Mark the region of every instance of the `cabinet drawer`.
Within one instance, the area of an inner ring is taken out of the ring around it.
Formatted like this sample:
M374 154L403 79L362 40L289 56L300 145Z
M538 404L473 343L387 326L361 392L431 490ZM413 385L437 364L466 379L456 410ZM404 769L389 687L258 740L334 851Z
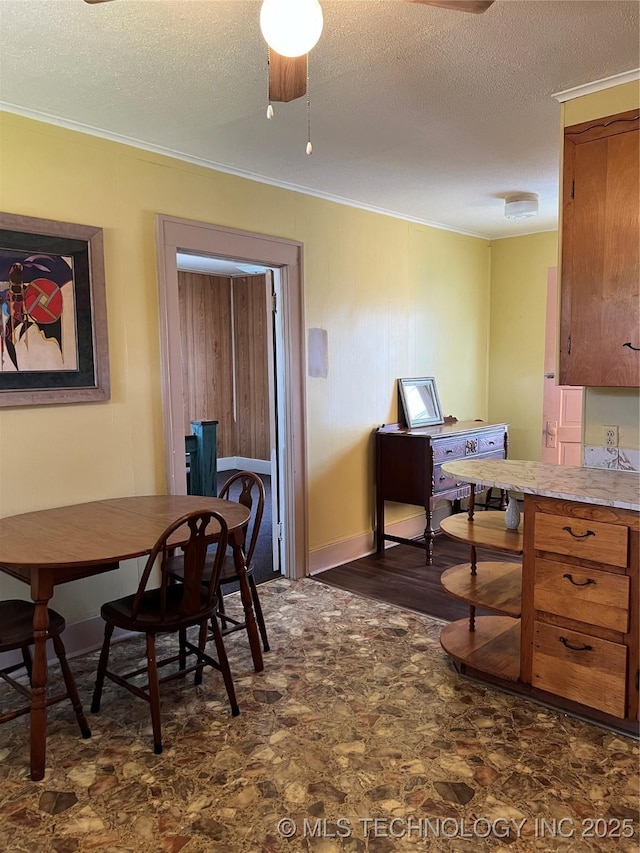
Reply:
M433 470L433 489L434 493L453 489L464 486L469 486L468 482L461 478L448 474L442 470L442 464L436 464ZM503 452L498 451L492 454L485 453L482 457L483 460L494 458L503 459ZM483 491L485 487L480 486L475 489L476 492Z
M433 441L433 456L434 462L449 461L460 458L464 458L465 452L465 439L459 436L454 438Z
M626 711L626 684L627 650L626 646L599 639L585 634L535 621L534 630L533 665L532 682L533 686L589 707L594 708L619 718L624 718Z
M630 594L629 579L626 575L569 565L549 560L536 559L535 567L534 608L539 610L585 623L625 633L628 631Z
M504 432L499 431L475 434L471 433L453 438L433 441L433 454L434 462L451 461L455 459L461 459L497 451L499 459L504 456Z
M497 432L485 433L478 434L478 452L481 453L500 451L499 459L504 456L504 431L495 431Z
M537 512L535 516L534 548L616 566L626 567L628 551L628 528L618 525L608 524L565 516L545 514Z
M433 482L433 489L434 493L470 485L464 480L447 474L442 470L442 466L440 464L434 465Z

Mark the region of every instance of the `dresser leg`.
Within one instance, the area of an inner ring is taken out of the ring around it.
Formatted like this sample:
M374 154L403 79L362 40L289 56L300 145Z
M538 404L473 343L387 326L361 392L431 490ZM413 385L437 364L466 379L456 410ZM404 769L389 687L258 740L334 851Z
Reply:
M430 509L425 509L426 523L424 533L426 556L426 565L432 565L433 561L433 544L435 536L435 533L432 526L432 519L433 515Z
M377 499L376 506L376 553L380 556L384 550L384 527L385 523L384 518L384 500Z

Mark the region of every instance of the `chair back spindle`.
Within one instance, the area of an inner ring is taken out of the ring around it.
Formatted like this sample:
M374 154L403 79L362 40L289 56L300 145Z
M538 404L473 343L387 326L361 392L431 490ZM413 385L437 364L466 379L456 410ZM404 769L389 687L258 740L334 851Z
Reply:
M241 471L228 479L223 486L219 494L220 498L235 501L243 505L250 511L251 515L247 523L243 528L243 549L246 567L251 566L260 530L264 510L265 496L265 487L259 476L250 472ZM257 494L254 507L254 489ZM240 489L238 494L238 485Z
M215 586L203 588L203 576L208 548L213 542L217 543L213 567L213 573L217 582L228 543L228 528L224 517L215 511L202 511L182 516L167 527L154 546L146 562L132 606L132 618L138 618L154 565L159 558L160 566L159 607L157 615L160 624L167 614L167 589L171 581L167 565L175 546L176 535L181 528L187 528L182 532L184 540L188 529L188 539L180 546L184 556L183 592L179 614L181 618L196 617L211 608L215 594Z

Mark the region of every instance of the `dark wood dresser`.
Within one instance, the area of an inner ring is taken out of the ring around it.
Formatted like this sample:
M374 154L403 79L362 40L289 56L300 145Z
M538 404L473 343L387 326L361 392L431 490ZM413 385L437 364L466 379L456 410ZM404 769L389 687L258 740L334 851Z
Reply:
M426 564L432 564L435 531L432 526L433 511L437 503L449 499L458 509L460 500L470 496L471 484L443 473L442 462L472 458L507 458L508 425L475 421L459 421L441 425L409 429L398 423L384 426L376 430L376 551L381 554L386 540L417 546L426 549ZM389 501L425 507L426 525L422 538L410 539L385 533L384 502ZM483 487L477 487L475 491L482 491Z

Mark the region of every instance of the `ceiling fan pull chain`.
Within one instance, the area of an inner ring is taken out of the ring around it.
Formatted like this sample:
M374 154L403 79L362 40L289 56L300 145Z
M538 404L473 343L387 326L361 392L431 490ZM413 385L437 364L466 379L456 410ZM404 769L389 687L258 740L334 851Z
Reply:
M313 148L311 140L310 119L310 98L309 75L309 69L308 58L307 61L307 75L306 98L307 120L307 134L308 138L306 148L306 154L310 156L313 152Z
M267 98L268 104L266 112L266 116L269 121L274 117L274 112L273 107L270 101L270 67L271 63L270 56L270 49L267 45L267 63L268 67L267 80Z

